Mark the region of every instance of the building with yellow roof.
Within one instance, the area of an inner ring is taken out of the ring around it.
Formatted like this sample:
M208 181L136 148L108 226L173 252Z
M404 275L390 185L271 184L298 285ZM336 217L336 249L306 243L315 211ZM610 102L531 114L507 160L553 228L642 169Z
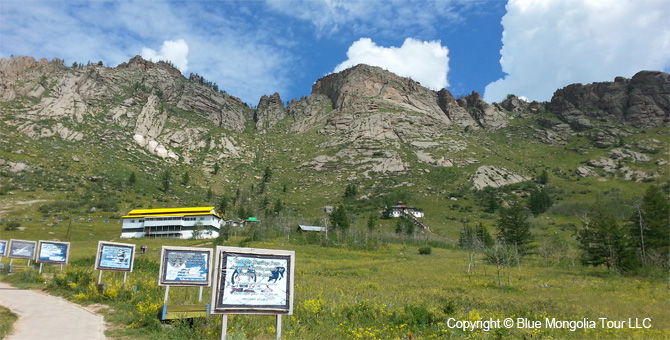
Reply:
M222 218L216 211L214 207L183 207L181 208L141 209L136 209L131 211L126 215L122 217L123 221L121 238L139 238L143 237L158 238L174 238L187 239L195 237L205 239L218 237L221 226L224 222Z

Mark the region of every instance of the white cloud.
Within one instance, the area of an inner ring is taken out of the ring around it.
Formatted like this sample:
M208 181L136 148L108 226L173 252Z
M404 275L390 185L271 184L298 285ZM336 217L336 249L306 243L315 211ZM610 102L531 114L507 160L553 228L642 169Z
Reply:
M348 59L335 67L334 72L338 72L358 64L364 64L381 67L398 75L411 78L425 86L434 90L438 90L447 86L447 75L449 68L448 49L438 41L428 42L407 38L401 47L386 47L378 46L370 38L361 38L350 46L347 52Z
M670 16L670 7L667 0L641 0L637 1L609 0L509 0L506 14L501 21L504 28L500 63L506 76L486 86L484 99L489 102L500 101L508 94L522 95L532 100L548 101L555 90L573 83L587 83L612 80L617 76L630 77L640 70L647 69L668 71L670 67L670 27L667 20Z
M182 39L174 41L168 40L164 41L159 53L149 48L142 48L141 55L144 59L155 62L160 61L169 61L183 73L188 70L188 61L187 57L189 52L189 48L187 43Z

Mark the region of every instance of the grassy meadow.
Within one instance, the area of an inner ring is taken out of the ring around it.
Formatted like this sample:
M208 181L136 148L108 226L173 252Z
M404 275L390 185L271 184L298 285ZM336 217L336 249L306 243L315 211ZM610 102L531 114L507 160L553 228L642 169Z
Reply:
M367 243L375 245L366 249L349 245L318 245L318 240L290 232L262 242L249 242L242 233L228 240L225 245L292 250L296 251L294 315L283 317L283 339L441 339L448 338L481 339L559 339L572 338L605 339L666 339L670 337L670 304L668 278L663 272L643 277L618 275L603 268L583 267L576 258L565 255L558 257L537 254L524 258L520 265L502 270L500 288L496 267L483 263L481 254L475 254L476 263L469 267L470 253L445 244L436 244L429 255L420 255L417 249L426 245L430 240L391 240L378 231L365 235ZM67 225L41 226L39 222L25 222L26 230L0 231L0 239L20 239L35 240L47 238L71 242L70 264L60 273L57 265L44 265L44 275L38 275L37 270L13 273L1 272L0 279L20 286L43 289L85 305L94 305L110 325L107 335L113 339L220 339L221 317L216 315L187 322L160 324L157 316L163 300L164 288L156 286L161 245L198 246L213 246L202 240L170 240L152 239L118 240L120 225L116 223L73 223L67 239ZM105 291L96 286L97 272L92 271L97 240L112 240L149 246L146 254L136 254L135 268L124 284L122 273L104 272ZM274 316L229 316L228 327L229 339L274 339ZM541 328L506 327L468 330L456 327L455 321L503 320L507 318L540 321ZM198 288L171 287L169 304L197 303ZM564 321L596 321L596 327L586 329L546 328L546 318ZM601 327L600 318L627 322L623 328ZM641 328L629 328L628 322L637 319ZM210 289L204 289L203 304L209 299ZM2 258L6 269L10 259ZM15 260L13 264L22 264L26 260Z

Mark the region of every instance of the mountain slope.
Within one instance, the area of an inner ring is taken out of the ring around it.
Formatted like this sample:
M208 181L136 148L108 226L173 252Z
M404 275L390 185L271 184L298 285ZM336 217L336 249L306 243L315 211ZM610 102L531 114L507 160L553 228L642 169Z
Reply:
M446 90L432 91L407 78L400 77L376 67L359 65L316 81L311 95L284 106L279 94L262 97L254 111L234 97L224 94L196 74L186 79L170 64L149 62L137 57L112 69L96 64L65 67L60 59L36 61L30 57L0 58L0 175L0 202L15 202L11 194L36 197L48 204L71 202L75 207L53 207L54 214L86 214L107 205L112 216L130 208L182 204L215 204L222 195L230 199L230 215L267 212L280 199L300 220L321 217L321 206L341 203L344 187L352 183L359 186L358 213L381 210L385 201L407 197L424 207L430 228L443 233L462 222L492 217L479 214L478 189L503 186L530 180L544 170L551 172L553 186L567 202L579 200L582 191L590 194L616 189L631 195L643 191L640 182L662 183L668 180L668 73L642 71L629 80L617 77L616 82L569 86L556 92L550 103L526 102L512 96L500 103L486 104L476 92L457 100ZM12 204L7 216L39 209ZM262 181L264 169L272 169L272 181ZM137 174L137 183L128 179Z

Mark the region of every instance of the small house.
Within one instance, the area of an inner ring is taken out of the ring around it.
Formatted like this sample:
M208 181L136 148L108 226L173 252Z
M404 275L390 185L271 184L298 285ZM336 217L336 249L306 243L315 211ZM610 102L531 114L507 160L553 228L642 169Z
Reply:
M397 218L406 215L411 215L416 218L424 217L424 213L415 207L405 205L402 201L399 201L397 205L389 207L390 208L390 212L389 216L393 218Z
M322 232L326 232L327 230L327 228L326 227L318 226L311 226L299 225L297 230L298 232L302 232L304 234L311 232L319 233Z

